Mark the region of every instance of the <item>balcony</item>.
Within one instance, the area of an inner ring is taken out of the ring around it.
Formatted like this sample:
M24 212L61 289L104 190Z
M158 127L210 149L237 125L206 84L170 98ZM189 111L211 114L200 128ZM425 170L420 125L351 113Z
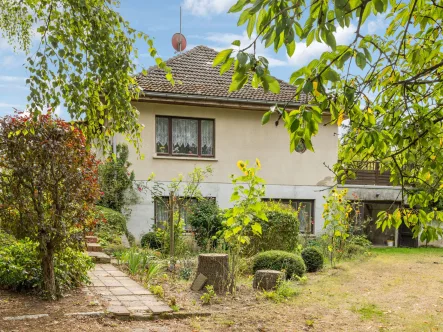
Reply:
M393 186L390 182L390 172L384 172L380 175L380 162L370 162L356 161L351 165L349 165L347 169L355 173L356 177L346 179L345 183L352 185L366 185L389 186Z

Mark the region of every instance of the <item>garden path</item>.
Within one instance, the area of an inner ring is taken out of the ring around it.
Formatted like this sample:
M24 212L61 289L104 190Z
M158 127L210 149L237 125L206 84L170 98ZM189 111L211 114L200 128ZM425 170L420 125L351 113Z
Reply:
M145 316L158 315L172 312L172 310L167 304L160 300L150 292L112 264L96 264L94 269L88 273L92 284L88 287L90 291L99 295L107 308L107 312L119 316Z

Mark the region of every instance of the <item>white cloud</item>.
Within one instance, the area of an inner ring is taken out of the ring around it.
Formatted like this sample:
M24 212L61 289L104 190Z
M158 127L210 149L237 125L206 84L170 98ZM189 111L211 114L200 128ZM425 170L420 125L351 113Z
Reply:
M14 104L0 102L0 108L8 108L12 109L13 108L20 108L21 106L22 105Z
M307 47L305 42L298 42L296 45L296 49L292 57L289 58L289 63L296 66L300 67L305 65L314 59L319 57L323 52L330 50L330 48L325 44L314 41ZM335 33L334 33L336 40L337 45L344 45L348 44L352 41L355 36L356 27L352 24L348 27L342 28L338 27Z
M208 33L205 37L197 36L193 36L207 40L215 45L208 45L208 47L211 47L218 51L231 47L234 47L230 44L235 40L240 40L242 48L248 46L251 42L257 35L252 35L250 40L247 35L245 31L242 35L230 33ZM287 62L279 59L272 56L271 49L266 49L263 43L257 42L256 47L256 54L259 56L263 56L267 58L269 62L270 67L285 66L287 65ZM252 53L253 49L251 48L247 51Z
M380 14L378 15L377 15L375 20L368 21L367 24L367 30L368 34L374 34L381 29L386 29L388 25L386 19L386 14Z
M184 0L183 5L184 9L190 11L193 15L200 16L206 16L215 15L227 12L231 6L237 2L237 0Z
M24 77L14 76L0 75L0 80L1 82L5 82L18 83L16 82L25 83L25 79Z

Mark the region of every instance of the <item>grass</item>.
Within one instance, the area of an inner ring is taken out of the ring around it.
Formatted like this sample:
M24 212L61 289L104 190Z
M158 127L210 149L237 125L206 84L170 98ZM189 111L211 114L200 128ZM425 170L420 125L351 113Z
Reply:
M394 254L423 255L433 255L438 254L443 255L443 248L424 247L416 248L403 248L391 247L388 247L384 248L372 248L370 251L377 254L386 254L390 255Z
M379 317L383 316L383 311L375 304L367 304L360 307L361 308L356 308L354 307L352 311L360 314L360 317L365 320L371 320L375 318L379 318Z

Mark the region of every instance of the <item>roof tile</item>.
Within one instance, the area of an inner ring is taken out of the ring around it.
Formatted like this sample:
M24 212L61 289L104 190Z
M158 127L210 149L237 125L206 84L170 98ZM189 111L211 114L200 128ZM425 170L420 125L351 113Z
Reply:
M157 67L152 67L148 69L148 74L145 76L141 74L137 75L137 80L141 88L146 92L153 92L168 93L222 97L270 102L286 102L292 100L296 89L295 87L283 81L279 80L280 86L280 94L274 94L271 92L266 92L260 87L256 89L249 84L245 85L241 90L230 93L229 88L233 72L232 68L223 75L220 75L218 67L212 67L213 61L218 52L205 46L196 46L190 50L169 59L165 62L171 69L175 80L183 83L172 86L166 79L164 71ZM301 94L298 102L306 103L307 99L305 94Z

